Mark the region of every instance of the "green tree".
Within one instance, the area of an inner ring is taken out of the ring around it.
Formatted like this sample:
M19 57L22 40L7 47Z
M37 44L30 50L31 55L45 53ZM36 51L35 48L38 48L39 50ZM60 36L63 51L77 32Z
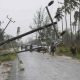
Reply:
M72 41L72 34L73 36L72 27L72 20L71 22L72 13L71 15L72 11L76 9L76 6L77 8L79 4L79 0L64 0L64 6L62 6L63 11L64 9L65 15L65 21L68 21L66 19L66 15L69 14L70 16L70 24L71 36L71 43ZM67 30L67 25L66 28Z

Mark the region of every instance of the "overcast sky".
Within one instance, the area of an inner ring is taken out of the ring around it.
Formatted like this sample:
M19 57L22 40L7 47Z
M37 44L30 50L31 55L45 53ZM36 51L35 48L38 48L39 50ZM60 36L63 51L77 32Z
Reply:
M4 22L1 27L4 28L8 22L9 20L6 18L7 14L10 19L12 16L12 20L17 22L13 23L10 23L10 24L6 30L5 32L12 35L16 36L16 30L18 26L21 27L21 33L28 32L30 30L29 25L32 24L33 20L34 14L36 14L36 11L39 10L40 7L46 8L44 7L52 0L0 0L0 20L3 21L4 21ZM56 10L58 6L57 1L59 0L55 0L53 5L51 6L50 7L51 10L49 11L53 11L51 13L53 12L53 14Z

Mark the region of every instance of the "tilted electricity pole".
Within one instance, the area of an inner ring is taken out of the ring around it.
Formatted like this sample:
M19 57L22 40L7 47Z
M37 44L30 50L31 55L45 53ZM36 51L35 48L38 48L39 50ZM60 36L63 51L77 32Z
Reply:
M12 18L9 18L7 15L7 18L9 21L6 26L3 30L1 34L3 34L6 29L11 22L15 23L14 22L16 21L12 21Z
M30 31L20 35L16 37L14 37L5 41L1 42L0 41L0 46L5 45L3 44L8 43L15 40L23 37L27 35L31 34L35 32L43 29L46 28L50 27L52 24L51 22L50 24L40 27ZM62 37L64 35L66 31L63 31L61 34ZM54 22L54 26L55 25L58 23Z
M55 26L53 20L49 11L48 6L50 6L55 2L52 0L48 5L47 7L46 5L46 10L51 21L53 27L56 34L57 38L59 38L59 35L58 34Z
M35 32L43 29L51 26L52 24L51 22L50 24L40 27L30 31L20 35L7 40L2 42L0 42L0 46L6 43L8 43L15 40L23 37L27 35L31 34ZM56 22L53 23L56 24Z

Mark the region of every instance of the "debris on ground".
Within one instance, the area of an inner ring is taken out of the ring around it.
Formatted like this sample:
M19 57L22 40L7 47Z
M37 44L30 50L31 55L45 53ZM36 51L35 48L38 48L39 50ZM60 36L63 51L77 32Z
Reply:
M10 73L11 69L12 66L10 62L3 62L1 63L0 64L0 80L8 80L8 77Z

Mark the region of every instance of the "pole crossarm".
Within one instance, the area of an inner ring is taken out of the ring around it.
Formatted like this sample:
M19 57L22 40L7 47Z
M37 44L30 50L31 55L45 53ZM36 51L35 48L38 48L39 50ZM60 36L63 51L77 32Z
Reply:
M7 18L9 21L3 30L1 34L3 34L6 29L11 22L14 23L16 21L12 21L12 18L9 18L7 15Z
M43 29L49 27L53 25L53 23L51 23L49 24L38 28L25 33L20 35L16 37L14 37L5 41L1 42L0 45L1 46L5 44L6 43L8 43L15 40L25 36L31 34L35 32ZM56 23L57 22L54 22L54 26Z

